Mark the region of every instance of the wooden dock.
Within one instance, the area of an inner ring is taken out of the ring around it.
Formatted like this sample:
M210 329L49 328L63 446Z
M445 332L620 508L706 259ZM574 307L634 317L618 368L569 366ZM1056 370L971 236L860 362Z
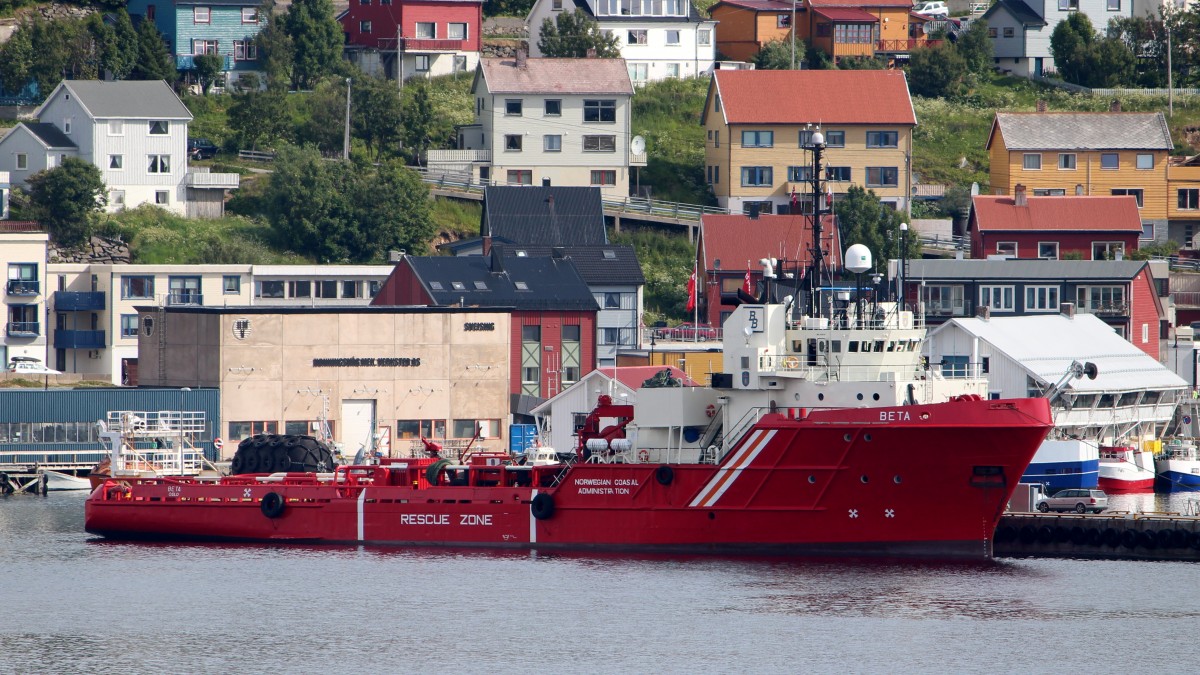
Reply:
M1175 513L1140 513L1111 511L1099 514L1007 513L1001 519L995 533L994 554L998 557L1039 557L1200 561L1200 516Z
M0 497L15 494L35 494L46 495L48 491L48 476L37 467L10 465L0 465Z

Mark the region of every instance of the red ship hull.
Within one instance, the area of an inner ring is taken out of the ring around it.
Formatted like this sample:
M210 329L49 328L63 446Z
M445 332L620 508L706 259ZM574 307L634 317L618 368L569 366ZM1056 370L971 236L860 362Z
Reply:
M417 462L357 468L339 473L340 482L321 481L310 475L229 477L215 483L166 478L100 486L86 501L86 531L115 538L275 541L694 552L989 557L993 530L1025 468L1052 425L1049 407L1045 400L963 401L909 407L818 411L798 420L782 414L767 414L719 464L575 464L568 467L535 467L542 475L556 478L553 486L523 485L518 470L493 466L472 476L470 485L445 486L423 483Z
M1154 490L1154 478L1135 480L1122 480L1106 478L1098 478L1098 488L1109 494L1151 492Z

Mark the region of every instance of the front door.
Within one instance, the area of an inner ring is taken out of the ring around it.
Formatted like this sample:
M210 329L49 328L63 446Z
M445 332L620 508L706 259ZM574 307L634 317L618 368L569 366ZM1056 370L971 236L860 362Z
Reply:
M1040 78L1043 74L1043 57L1036 57L1034 60L1034 75Z
M346 459L355 457L361 449L365 455L374 449L375 406L376 401L372 399L362 400L343 400L341 411L341 441L343 445L343 453Z

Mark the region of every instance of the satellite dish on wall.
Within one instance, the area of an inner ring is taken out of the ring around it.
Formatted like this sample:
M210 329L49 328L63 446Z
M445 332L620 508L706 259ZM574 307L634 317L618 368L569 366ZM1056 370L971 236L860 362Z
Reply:
M632 138L630 144L630 149L633 154L642 154L645 150L645 139L639 135Z

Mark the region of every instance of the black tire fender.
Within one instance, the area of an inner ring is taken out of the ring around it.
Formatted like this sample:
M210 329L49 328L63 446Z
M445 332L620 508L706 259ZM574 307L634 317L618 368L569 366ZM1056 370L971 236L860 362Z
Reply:
M1138 533L1134 530L1126 530L1120 534L1120 541L1121 545L1127 548L1132 549L1136 548L1138 540Z
M530 507L532 516L539 520L546 520L552 517L555 511L555 503L552 495L545 493L541 493L533 497Z
M260 505L260 509L263 515L271 519L277 518L281 516L285 510L286 506L286 501L278 492L268 492L262 499Z
M668 465L661 465L656 469L655 476L658 483L664 486L668 486L673 482L674 476L674 472L672 467Z
M1106 528L1103 534L1103 543L1111 548L1115 548L1120 545L1121 539L1120 533L1115 528Z

